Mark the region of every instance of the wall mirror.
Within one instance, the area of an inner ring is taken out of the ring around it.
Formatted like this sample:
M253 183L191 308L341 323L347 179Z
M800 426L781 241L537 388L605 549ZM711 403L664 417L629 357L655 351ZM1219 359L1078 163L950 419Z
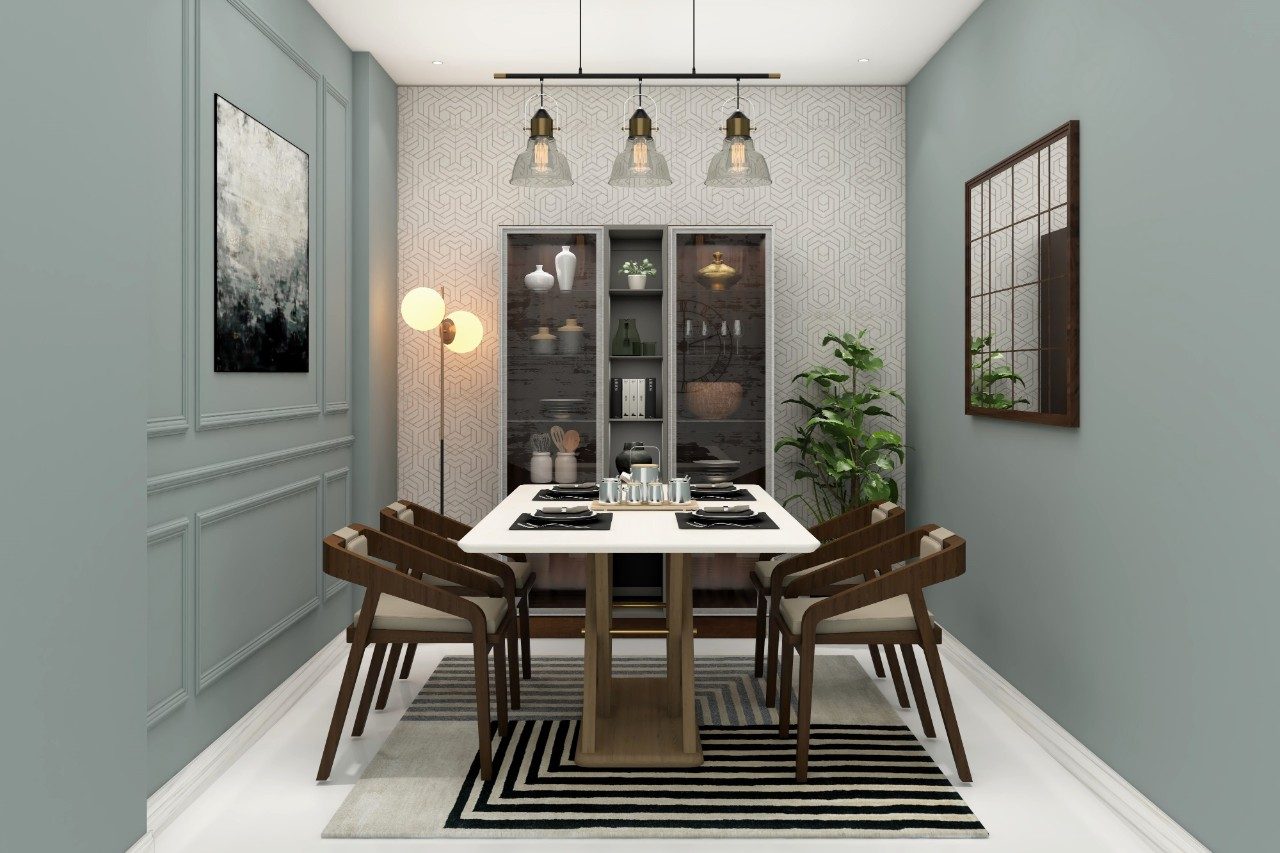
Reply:
M966 413L1062 426L1079 425L1078 351L1079 209L1079 126L1071 121L966 182L966 344L965 387Z

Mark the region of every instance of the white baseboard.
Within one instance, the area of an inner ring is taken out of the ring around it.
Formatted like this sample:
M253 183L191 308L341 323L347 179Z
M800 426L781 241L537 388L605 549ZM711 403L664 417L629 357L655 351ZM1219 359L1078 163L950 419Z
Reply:
M236 761L313 686L328 671L346 656L345 630L333 639L152 795L147 800L147 834L128 853L148 853L153 849L154 838Z
M1210 853L1207 848L1116 772L969 649L948 632L941 647L946 662L958 669L1035 741L1157 850L1191 853Z
M149 830L125 852L127 853L154 853L155 849L155 842L153 833Z

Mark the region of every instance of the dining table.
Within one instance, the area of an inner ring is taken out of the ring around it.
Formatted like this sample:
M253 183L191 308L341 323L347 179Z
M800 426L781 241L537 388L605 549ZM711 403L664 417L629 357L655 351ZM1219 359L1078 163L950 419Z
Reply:
M466 552L492 554L590 554L585 602L583 707L575 762L581 766L630 768L699 766L703 761L695 708L692 572L690 554L794 554L815 551L820 542L760 485L744 485L751 501L734 503L767 515L768 525L694 526L688 516L669 509L610 507L599 511L610 515L603 528L586 529L570 524L545 528L528 525L521 519L542 509L586 503L590 500L547 501L535 499L544 486L523 485L516 488L457 543ZM665 621L664 629L624 629L616 625L612 581L612 556L641 553L664 555L664 596L657 612ZM613 640L646 635L666 637L666 677L613 677ZM717 507L715 500L703 500L701 507Z

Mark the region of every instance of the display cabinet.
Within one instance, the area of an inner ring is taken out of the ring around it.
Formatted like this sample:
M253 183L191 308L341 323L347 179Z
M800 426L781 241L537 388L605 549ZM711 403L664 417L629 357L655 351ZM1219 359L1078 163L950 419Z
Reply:
M773 414L774 410L771 229L765 228L709 228L671 227L668 232L668 321L667 406L670 413L667 424L668 469L699 482L731 481L773 487Z

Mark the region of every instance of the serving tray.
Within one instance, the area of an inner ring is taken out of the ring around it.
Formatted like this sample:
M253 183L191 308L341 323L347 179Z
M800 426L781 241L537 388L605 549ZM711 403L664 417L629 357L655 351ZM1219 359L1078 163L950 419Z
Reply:
M606 512L621 511L690 511L702 508L698 501L690 501L682 503L663 502L657 503L631 504L627 503L609 504L593 501L590 505L593 510Z

